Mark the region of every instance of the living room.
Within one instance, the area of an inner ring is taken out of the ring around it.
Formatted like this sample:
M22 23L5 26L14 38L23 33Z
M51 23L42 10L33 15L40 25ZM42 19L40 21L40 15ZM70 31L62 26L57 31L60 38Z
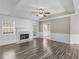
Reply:
M79 59L79 27L79 1L77 0L0 0L0 59Z

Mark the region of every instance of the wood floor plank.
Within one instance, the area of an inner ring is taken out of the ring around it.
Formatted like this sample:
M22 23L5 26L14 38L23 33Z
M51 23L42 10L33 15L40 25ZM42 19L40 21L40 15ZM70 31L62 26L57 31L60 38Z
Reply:
M0 59L79 59L79 45L75 44L77 45L71 45L63 43L57 42L52 40L44 39L36 38L38 39L35 39L32 41L19 44L14 44L3 46L0 47Z

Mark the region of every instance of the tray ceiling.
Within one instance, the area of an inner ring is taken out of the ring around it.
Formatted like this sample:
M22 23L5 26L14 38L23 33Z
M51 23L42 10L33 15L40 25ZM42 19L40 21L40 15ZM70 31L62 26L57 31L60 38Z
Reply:
M74 12L74 9L72 0L0 0L0 14L4 14L13 16L18 17L30 18L31 19L37 20L41 17L38 17L33 14L32 15L32 11L36 10L38 8L42 8L46 10L51 12L51 14L55 14L65 12Z

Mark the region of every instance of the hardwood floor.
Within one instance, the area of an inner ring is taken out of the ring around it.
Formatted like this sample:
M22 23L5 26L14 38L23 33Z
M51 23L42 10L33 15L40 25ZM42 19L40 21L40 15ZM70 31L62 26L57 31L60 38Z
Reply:
M79 45L72 45L56 42L51 40L41 39L34 39L33 41L20 44L14 44L5 46L1 46L0 49L0 59L79 59Z

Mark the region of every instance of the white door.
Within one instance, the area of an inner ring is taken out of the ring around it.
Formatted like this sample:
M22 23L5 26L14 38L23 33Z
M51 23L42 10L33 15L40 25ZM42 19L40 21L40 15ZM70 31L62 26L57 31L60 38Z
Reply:
M46 38L50 38L51 36L51 29L50 31L51 28L49 23L45 23L44 25L43 23L43 37Z

